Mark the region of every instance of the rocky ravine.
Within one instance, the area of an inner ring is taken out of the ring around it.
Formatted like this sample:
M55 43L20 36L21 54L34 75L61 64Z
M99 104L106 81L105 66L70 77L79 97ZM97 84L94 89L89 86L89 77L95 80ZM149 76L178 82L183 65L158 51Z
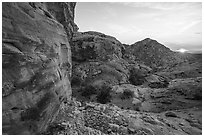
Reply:
M125 134L134 134L139 135L147 134L151 135L164 134L202 134L202 63L200 56L196 56L189 54L180 54L172 51L156 41L148 38L131 45L127 45L123 44L115 38L98 32L77 32L78 28L74 22L74 11L75 3L3 3L3 51L2 55L3 59L3 67L2 78L3 82L2 113L2 128L3 134L36 134L89 135L108 134L112 135Z

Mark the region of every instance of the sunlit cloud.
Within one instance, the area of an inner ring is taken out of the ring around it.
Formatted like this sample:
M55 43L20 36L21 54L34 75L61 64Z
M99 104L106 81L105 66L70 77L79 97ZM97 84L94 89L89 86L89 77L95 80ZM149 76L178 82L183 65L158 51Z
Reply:
M117 3L120 4L125 4L123 5L132 7L141 8L148 8L162 10L175 10L180 9L180 10L190 7L195 6L193 7L197 7L201 6L201 3L195 3L179 2L174 3L176 2L133 2L135 3L131 2L125 2L123 3Z
M192 21L191 23L186 25L187 26L184 26L180 29L178 33L183 33L187 30L199 23L202 21Z

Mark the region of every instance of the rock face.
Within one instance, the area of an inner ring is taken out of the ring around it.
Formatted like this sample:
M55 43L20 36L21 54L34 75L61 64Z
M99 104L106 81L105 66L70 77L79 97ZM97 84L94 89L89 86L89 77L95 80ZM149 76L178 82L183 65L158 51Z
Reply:
M3 3L2 6L2 26L3 30L2 35L3 39L2 48L2 102L2 126L3 134L38 134L46 130L48 124L53 121L62 101L70 99L71 91L70 81L72 64L71 61L70 38L71 40L73 31L77 29L76 25L74 23L74 11L75 3L31 3Z
M127 65L128 65L126 61L122 59L122 55L121 51L123 46L118 40L113 37L101 33L95 32L87 32L81 33L79 32L74 34L73 41L72 49L73 69L73 86L76 82L77 87L79 82L81 86L82 85L95 85L100 86L104 84L114 85L115 84L123 83L128 81L128 70Z
M91 31L87 32L81 32L75 33L74 37L73 38L73 44L72 48L73 56L72 55L73 61L82 62L92 60L96 60L105 61L113 59L114 57L121 58L122 56L122 55L121 51L123 46L116 38L106 35L102 33Z

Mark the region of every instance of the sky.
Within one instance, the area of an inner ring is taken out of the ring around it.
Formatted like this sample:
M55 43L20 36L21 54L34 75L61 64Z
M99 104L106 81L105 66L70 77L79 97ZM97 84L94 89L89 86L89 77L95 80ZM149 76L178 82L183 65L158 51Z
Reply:
M110 35L116 38L121 42L125 44L132 44L138 41L142 40L146 38L150 38L156 40L161 43L173 50L184 49L188 50L190 52L195 52L202 51L202 3L198 2L158 2L118 2L78 2L75 11L75 22L78 26L80 32L89 31L96 31L101 32L107 35Z

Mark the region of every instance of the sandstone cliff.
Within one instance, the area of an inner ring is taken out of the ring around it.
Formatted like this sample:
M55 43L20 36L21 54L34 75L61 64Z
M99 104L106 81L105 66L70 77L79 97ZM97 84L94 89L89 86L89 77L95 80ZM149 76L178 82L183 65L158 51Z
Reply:
M2 34L3 38L2 49L2 103L2 128L4 134L37 134L45 131L49 123L53 121L63 100L69 100L72 92L70 84L71 70L72 65L71 60L70 39L72 39L72 33L78 28L74 23L74 11L75 3L36 3L30 2L28 3L3 3L2 6L2 26L3 30Z

